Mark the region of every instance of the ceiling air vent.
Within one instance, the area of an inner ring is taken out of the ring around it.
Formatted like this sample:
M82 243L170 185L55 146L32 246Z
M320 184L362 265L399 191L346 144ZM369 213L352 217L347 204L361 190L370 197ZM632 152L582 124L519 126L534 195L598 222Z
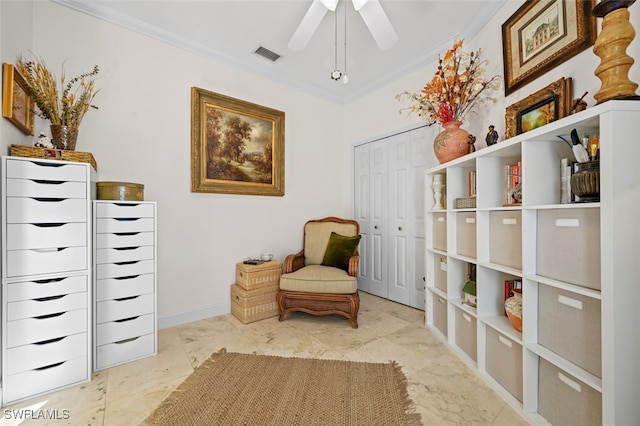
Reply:
M254 53L267 59L273 62L275 62L282 57L278 54L262 46L259 46L254 52Z

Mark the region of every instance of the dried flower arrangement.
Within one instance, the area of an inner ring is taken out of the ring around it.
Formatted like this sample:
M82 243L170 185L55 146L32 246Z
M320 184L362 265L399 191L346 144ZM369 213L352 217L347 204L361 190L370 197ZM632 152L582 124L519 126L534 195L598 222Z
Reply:
M428 84L422 89L421 93L413 93L406 91L396 96L397 100L403 102L407 100L411 102L410 113L414 113L425 120L429 126L437 121L442 124L452 121L462 121L469 112L476 112L476 108L496 101L489 93L500 88L502 81L501 76L495 76L489 79L483 78L483 66L488 62L481 59L481 50L469 53L462 50L463 40L455 41L453 47L446 52L443 58L439 58L439 63L436 73Z
M63 72L60 82L61 96L59 96L58 79L48 68L44 60L37 58L33 60L26 60L20 57L17 63L17 68L20 74L24 77L38 110L34 112L40 117L49 121L53 125L58 125L78 128L85 114L91 108L98 109L92 102L99 90L94 89L94 78L100 70L96 64L92 71L83 73L67 81Z

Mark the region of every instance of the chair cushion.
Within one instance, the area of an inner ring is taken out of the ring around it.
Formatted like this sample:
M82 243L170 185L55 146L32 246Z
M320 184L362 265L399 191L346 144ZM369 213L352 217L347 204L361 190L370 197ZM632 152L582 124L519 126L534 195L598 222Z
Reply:
M361 236L345 236L332 232L323 258L322 265L336 267L348 271L349 259L353 256L357 249Z
M348 236L355 236L357 233L356 226L351 223L325 222L309 222L305 224L304 233L304 252L306 265L321 265L331 233L335 232L341 235Z
M345 271L334 267L319 265L308 265L294 272L281 275L280 280L280 290L301 292L343 294L351 294L357 292L357 279L348 275Z

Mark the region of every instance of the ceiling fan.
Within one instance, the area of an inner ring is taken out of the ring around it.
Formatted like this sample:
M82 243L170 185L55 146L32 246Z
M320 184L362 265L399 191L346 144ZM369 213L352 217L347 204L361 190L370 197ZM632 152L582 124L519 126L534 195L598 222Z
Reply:
M353 5L355 10L359 12L362 18L375 40L381 50L388 49L398 41L398 37L392 25L378 0L352 0ZM291 50L300 51L304 49L308 43L324 17L327 11L335 11L339 0L313 0L313 1L291 39L288 46Z

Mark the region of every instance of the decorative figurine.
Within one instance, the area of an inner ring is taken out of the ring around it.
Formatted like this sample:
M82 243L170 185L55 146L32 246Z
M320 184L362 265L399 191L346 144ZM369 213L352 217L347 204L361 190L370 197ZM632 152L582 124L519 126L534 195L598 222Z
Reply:
M469 149L469 153L475 152L476 150L475 146L476 138L474 135L469 134L468 139Z
M43 133L45 132L41 132L35 144L36 147L51 148L55 148L50 139Z
M488 132L485 139L487 146L490 146L496 144L499 136L497 132L494 125L489 125Z

